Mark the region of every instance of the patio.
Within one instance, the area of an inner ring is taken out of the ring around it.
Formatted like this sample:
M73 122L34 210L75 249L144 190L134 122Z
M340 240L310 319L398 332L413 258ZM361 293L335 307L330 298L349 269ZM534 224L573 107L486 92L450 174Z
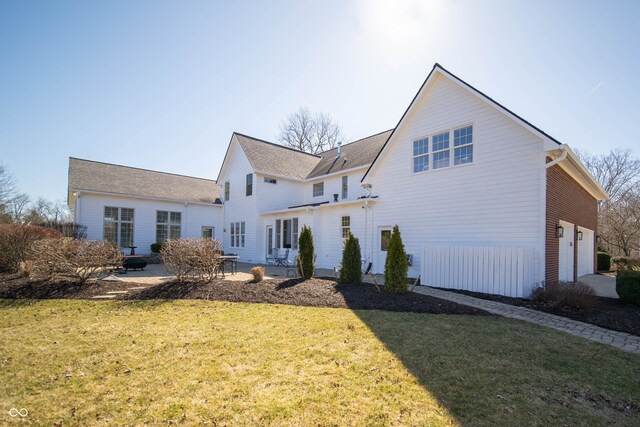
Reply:
M144 270L131 270L124 274L109 275L105 280L127 282L154 285L169 281L174 280L175 276L166 270L163 264L148 264ZM240 281L245 282L253 279L251 269L256 266L263 266L265 269L265 279L269 279L283 277L287 277L287 267L237 262L237 273L226 272L223 279L220 275L220 279L232 281ZM334 277L334 273L332 269L316 269L314 276L321 277ZM297 271L293 277L298 277Z

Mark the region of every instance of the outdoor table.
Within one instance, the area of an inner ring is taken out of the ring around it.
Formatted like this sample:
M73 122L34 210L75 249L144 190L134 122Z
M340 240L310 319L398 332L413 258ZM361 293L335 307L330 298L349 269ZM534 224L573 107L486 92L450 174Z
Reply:
M130 250L130 256L133 255L135 255L135 249L138 247L136 246L128 246L128 247Z
M227 260L232 260L238 262L236 261L240 258L239 257L238 255L222 255L224 256L219 256L220 259L224 261ZM225 264L223 262L222 273L224 278L225 271L224 273L224 266ZM232 274L236 272L237 271L231 270Z

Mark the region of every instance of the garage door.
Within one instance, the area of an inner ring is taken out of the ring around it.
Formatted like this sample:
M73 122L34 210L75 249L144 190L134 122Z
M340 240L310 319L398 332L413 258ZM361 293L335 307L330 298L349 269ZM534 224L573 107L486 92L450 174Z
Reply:
M595 234L593 230L585 229L587 228L578 227L578 231L582 233L582 240L577 241L578 249L578 277L588 274L593 274L594 268L594 238ZM578 235L580 240L580 234L579 235Z

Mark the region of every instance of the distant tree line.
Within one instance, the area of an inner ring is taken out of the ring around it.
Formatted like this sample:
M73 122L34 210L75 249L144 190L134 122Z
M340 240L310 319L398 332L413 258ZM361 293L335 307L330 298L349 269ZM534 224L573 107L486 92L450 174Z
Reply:
M54 229L69 237L84 238L86 234L86 227L73 223L73 215L66 203L61 200L52 201L41 197L33 201L28 194L21 192L13 175L6 165L0 161L0 224L25 224L38 225Z
M637 256L640 249L640 161L630 149L614 148L607 154L593 155L583 152L577 153L582 161L608 194L610 199L599 204L598 213L598 225L599 247L614 255L628 257Z

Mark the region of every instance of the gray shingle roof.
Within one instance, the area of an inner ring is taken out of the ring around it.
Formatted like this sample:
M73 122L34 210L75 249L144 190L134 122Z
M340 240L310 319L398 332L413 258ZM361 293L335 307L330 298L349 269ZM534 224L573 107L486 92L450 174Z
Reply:
M350 169L370 165L390 135L393 130L389 130L350 143L342 146L340 158L336 158L337 152L337 148L329 150L320 154L322 159L309 174L306 178L313 178Z
M237 133L235 135L254 170L262 173L299 179L313 178L340 171L369 165L373 160L392 132L389 130L342 146L340 159L336 159L337 148L321 153L316 156L269 142Z
M89 191L104 192L165 199L174 199L184 201L214 203L216 199L220 197L220 189L214 180L205 179L143 169L99 162L69 157L68 188L77 191Z
M311 171L320 160L320 157L306 153L276 144L241 134L235 133L237 139L254 170L262 173L299 179L305 179Z

